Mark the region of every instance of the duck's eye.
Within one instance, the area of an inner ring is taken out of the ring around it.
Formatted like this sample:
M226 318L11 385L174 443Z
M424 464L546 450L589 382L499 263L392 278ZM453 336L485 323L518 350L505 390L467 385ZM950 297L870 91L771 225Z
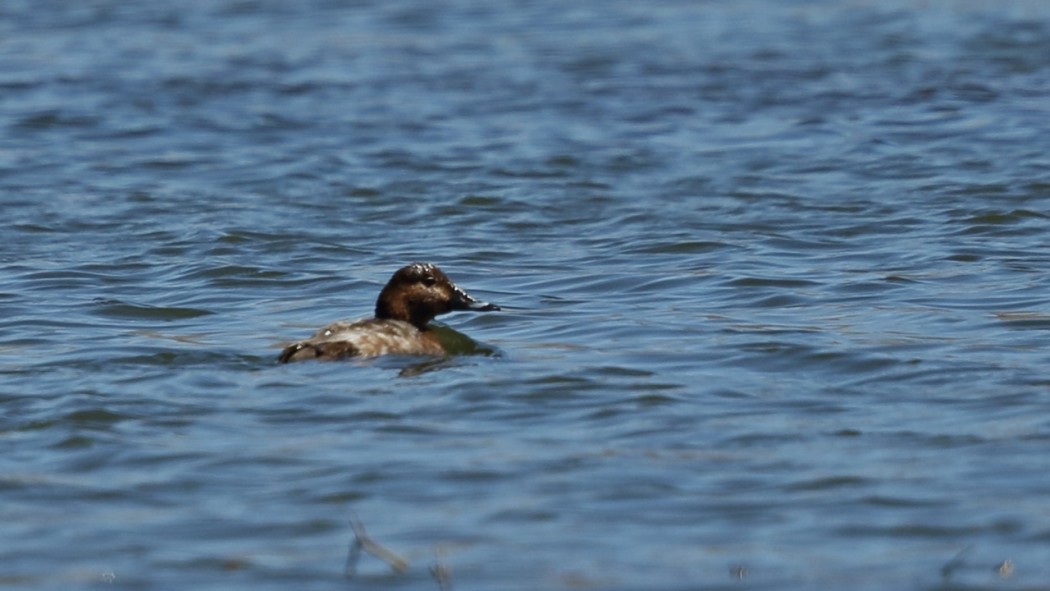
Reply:
M423 277L422 281L424 285L429 287L434 286L437 282L436 278L431 275L427 275Z

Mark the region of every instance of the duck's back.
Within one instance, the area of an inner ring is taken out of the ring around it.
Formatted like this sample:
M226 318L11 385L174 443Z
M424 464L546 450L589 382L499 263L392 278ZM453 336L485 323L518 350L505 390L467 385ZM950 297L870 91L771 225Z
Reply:
M354 322L342 321L333 323L323 328L307 340L288 346L282 353L279 359L281 363L311 359L325 359L330 360L353 357L372 357L390 354L421 355L442 355L446 352L431 331L421 331L408 322L398 320L373 318Z

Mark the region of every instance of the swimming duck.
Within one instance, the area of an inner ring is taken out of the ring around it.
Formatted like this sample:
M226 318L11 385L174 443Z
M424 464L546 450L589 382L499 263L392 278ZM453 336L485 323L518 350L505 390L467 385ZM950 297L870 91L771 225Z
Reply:
M341 321L328 325L306 340L295 343L285 348L277 360L282 363L312 359L330 360L354 357L365 358L390 354L444 356L448 353L429 324L436 315L459 310L493 311L500 309L497 305L477 300L456 285L435 265L427 263L413 263L396 271L381 291L376 302L374 318L349 322Z

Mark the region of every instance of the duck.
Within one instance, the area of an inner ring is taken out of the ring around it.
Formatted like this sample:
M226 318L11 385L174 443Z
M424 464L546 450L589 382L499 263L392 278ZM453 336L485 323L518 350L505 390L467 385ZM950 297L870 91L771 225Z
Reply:
M444 356L449 354L430 323L438 315L461 310L484 311L499 311L500 307L494 304L478 300L452 282L440 268L430 263L416 262L403 267L395 272L380 292L375 305L374 317L355 321L337 321L322 328L309 338L286 346L278 358L279 364L313 359L330 360L377 357L385 355Z

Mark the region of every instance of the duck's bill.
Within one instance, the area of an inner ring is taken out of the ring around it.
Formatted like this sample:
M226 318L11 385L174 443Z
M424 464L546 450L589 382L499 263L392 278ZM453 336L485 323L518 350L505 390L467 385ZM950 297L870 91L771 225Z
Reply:
M490 311L498 311L502 308L494 304L478 300L468 294L458 287L454 288L455 294L452 309L457 310Z
M502 309L496 304L480 301L476 301L476 300L468 305L468 309L478 311L498 311Z

